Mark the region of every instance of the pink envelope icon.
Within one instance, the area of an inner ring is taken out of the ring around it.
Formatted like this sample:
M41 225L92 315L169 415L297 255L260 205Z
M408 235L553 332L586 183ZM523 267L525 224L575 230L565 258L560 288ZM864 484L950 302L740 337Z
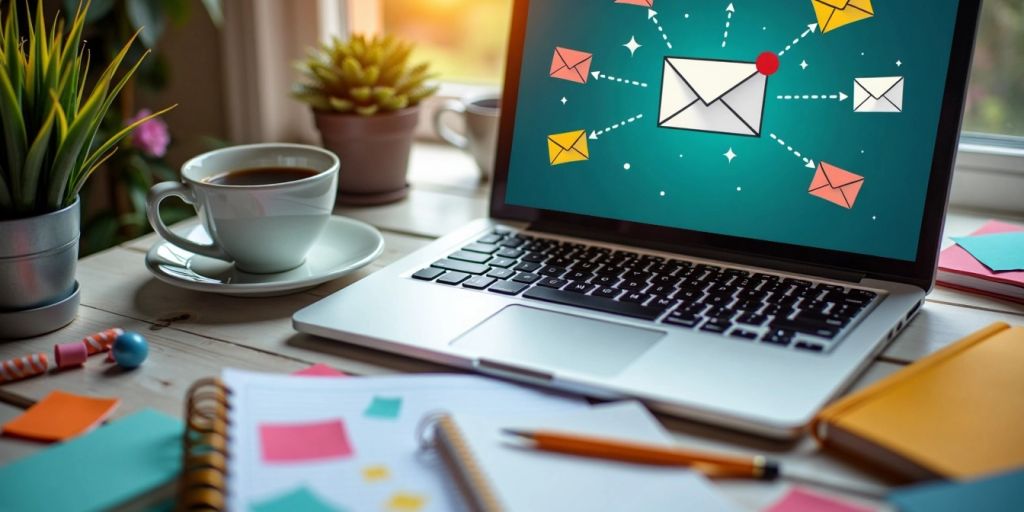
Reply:
M653 8L654 0L615 0L615 3L620 4L624 4L635 5L649 8Z
M559 47L555 48L550 73L551 77L583 84L587 83L589 76L589 72L593 59L592 54L586 52Z
M852 209L864 184L865 178L824 162L820 162L813 180L809 188L810 194L848 209Z

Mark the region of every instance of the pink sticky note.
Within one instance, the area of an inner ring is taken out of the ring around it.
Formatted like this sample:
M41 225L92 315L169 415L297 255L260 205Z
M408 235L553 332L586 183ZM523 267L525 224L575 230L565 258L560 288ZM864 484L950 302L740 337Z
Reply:
M343 422L338 419L309 423L279 424L261 424L259 430L263 461L270 463L287 463L349 457L354 453Z
M799 488L793 488L778 502L763 512L873 512L873 509L853 505L828 497L818 494L809 492Z
M347 374L321 363L318 363L304 369L292 373L291 376L324 377L347 377Z

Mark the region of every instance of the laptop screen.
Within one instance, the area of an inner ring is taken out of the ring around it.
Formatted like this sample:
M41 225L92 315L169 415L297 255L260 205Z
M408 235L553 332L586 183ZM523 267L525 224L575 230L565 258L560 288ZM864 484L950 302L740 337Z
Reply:
M547 0L530 2L505 202L512 205L908 261L916 259L957 17L958 1L900 0L701 1L657 0Z

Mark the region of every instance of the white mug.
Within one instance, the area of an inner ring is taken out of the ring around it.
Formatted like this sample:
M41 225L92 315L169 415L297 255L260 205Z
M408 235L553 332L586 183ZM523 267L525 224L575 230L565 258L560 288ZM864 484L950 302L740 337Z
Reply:
M206 153L190 160L182 166L182 182L165 182L153 186L148 195L148 218L155 231L171 244L197 254L233 262L240 271L263 274L282 272L302 265L307 254L321 235L334 208L340 164L337 156L326 150L312 146L274 143L231 147ZM175 196L194 206L213 243L209 245L195 243L171 232L160 218L159 205L166 197ZM316 171L312 176L292 181L261 185L229 185L213 183L206 180L234 171L271 167L304 168Z
M484 179L490 179L493 175L499 129L500 107L500 98L493 96L486 96L465 101L457 100L448 100L435 112L434 127L440 137L450 144L468 152L473 156ZM442 121L446 113L456 113L464 119L465 133L459 133L449 127Z

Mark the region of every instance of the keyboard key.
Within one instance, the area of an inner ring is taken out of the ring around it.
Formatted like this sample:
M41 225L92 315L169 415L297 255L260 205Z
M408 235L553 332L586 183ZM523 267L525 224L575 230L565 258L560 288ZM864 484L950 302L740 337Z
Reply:
M772 329L791 331L828 339L831 339L837 336L839 332L839 328L826 325L802 321L779 319L774 319L770 325Z
M701 319L699 316L691 314L675 311L666 318L665 323L673 325L691 328L695 327L700 323Z
M621 295L625 293L621 290L616 289L611 287L600 287L594 291L592 295L599 297L613 299L617 298Z
M592 273L587 272L575 271L570 271L569 273L563 276L563 278L571 281L588 282L595 277Z
M659 297L655 296L652 300L649 305L663 308L668 309L676 305L677 301L673 299L663 297Z
M822 345L814 343L804 342L800 341L794 346L798 349L813 352L823 352L824 348Z
M523 262L538 263L543 263L548 257L538 252L532 252L523 256L521 259Z
M430 281L436 278L444 273L444 270L437 268L430 267L421 270L412 275L413 278L419 280Z
M490 255L466 251L459 251L450 255L449 259L469 262L474 263L484 263L491 259Z
M472 289L481 290L485 289L498 280L490 277L482 276L476 276L462 283L463 287Z
M739 329L734 329L729 335L732 337L747 340L756 340L758 336L756 332Z
M541 279L541 276L533 273L525 272L520 272L511 280L519 283L532 284L536 282Z
M527 242L523 239L518 237L511 237L498 244L504 247L517 248Z
M495 244L501 241L504 238L500 235L495 234L491 234L483 237L477 240L478 243L483 244Z
M553 288L557 289L561 288L570 282L566 280L558 278L553 278L549 277L541 280L537 285L542 286L549 288Z
M767 316L759 314L751 313L747 313L742 315L741 315L736 319L737 323L754 326L760 326L764 325L768 318Z
M563 305L581 307L587 309L651 321L655 320L665 311L659 308L649 307L638 304L618 301L590 295L583 295L562 290L556 290L540 287L533 287L525 293L524 297Z
M518 294L529 287L527 284L519 283L511 281L498 281L497 283L491 286L488 290L496 293L513 296Z
M498 245L479 243L474 243L463 247L463 250L473 252L487 254L492 254L499 250Z
M447 272L435 281L442 284L453 285L457 285L470 278L470 275L465 273L459 272Z
M645 281L624 281L615 287L627 291L634 291L634 292L642 290L649 285Z
M483 274L489 271L490 267L480 264L454 260L448 259L441 259L431 265L434 267L457 272L461 272L478 275Z
M577 293L584 294L588 293L597 288L597 285L590 284L583 282L573 282L563 289L566 291Z
M645 293L635 292L627 293L619 300L627 302L642 304L646 302L651 299L651 296Z
M791 344L795 335L792 331L777 330L773 330L762 337L762 342L765 343L785 347Z
M488 266L489 265L493 267L504 268L508 268L516 265L517 261L513 259L501 257L495 257L488 262Z
M515 269L522 272L535 272L541 268L541 265L537 263L527 262L523 262L516 265Z
M550 277L562 277L567 271L566 269L561 267L555 266L545 266L540 272L542 275Z
M499 250L495 255L501 257L515 259L517 259L523 255L525 251L518 249L504 247Z
M713 318L707 321L701 328L702 331L718 333L723 333L732 327L732 323L727 319Z
M513 276L516 272L510 269L499 268L495 268L486 274L488 277L492 277L498 279L506 279Z

